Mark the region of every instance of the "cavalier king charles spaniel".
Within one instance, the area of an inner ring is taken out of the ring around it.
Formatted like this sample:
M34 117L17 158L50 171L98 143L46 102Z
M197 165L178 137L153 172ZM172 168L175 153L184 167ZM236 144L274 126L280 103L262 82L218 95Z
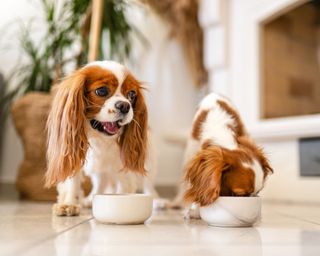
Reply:
M53 208L54 214L60 216L66 215L71 216L78 215L81 205L90 206L93 195L99 193L133 193L140 189L145 193L158 197L153 185L153 180L155 173L155 166L148 133L148 116L147 109L142 91L144 86L131 74L127 68L120 64L112 61L97 61L88 64L64 79L57 87L48 119L48 137L46 187L57 185L58 199ZM92 179L92 190L85 199L81 188L82 178L82 171Z
M188 205L186 213L186 217L199 217L198 210L198 206L206 206L212 203L220 196L255 196L262 190L267 176L273 172L268 160L263 152L250 138L246 132L243 124L237 112L230 102L225 98L213 93L206 96L201 102L194 119L192 131L187 146L185 154L185 172L184 181L181 186L178 194L172 204L174 208L182 205L184 201Z

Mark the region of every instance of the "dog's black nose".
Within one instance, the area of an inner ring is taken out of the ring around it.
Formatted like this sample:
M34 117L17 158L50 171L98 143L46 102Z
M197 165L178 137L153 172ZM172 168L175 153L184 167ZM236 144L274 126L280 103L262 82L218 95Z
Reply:
M115 103L115 108L119 110L122 114L127 114L129 112L130 108L130 104L127 102L123 101L119 101Z

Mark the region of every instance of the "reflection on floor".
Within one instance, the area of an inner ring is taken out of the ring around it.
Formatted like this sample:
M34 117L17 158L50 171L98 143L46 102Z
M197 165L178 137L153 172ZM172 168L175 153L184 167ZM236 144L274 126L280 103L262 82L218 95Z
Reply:
M145 225L126 226L108 225L99 224L92 218L90 210L83 211L81 217L51 217L51 204L43 203L20 202L13 199L8 200L0 199L0 255L61 255L65 256L74 255L166 255L261 255L279 255L283 256L310 255L320 255L320 205L296 205L264 203L262 221L253 228L222 228L210 227L200 220L185 221L180 211L167 211L155 212Z

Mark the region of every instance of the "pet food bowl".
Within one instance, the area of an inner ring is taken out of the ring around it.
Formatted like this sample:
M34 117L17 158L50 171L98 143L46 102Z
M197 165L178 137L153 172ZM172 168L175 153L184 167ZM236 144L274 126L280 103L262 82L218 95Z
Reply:
M200 207L200 217L210 225L222 227L250 227L255 223L260 220L261 214L261 197L219 197L214 203L205 207Z
M92 204L92 209L94 218L100 222L108 224L142 224L151 216L152 212L153 204L153 200L151 196L143 194L99 194L94 196Z

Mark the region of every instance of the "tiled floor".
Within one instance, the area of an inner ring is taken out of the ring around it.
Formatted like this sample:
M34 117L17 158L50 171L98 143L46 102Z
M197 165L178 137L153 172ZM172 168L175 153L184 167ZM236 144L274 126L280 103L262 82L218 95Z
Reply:
M200 220L184 221L180 211L169 211L155 212L145 225L123 226L98 224L92 217L89 210L83 212L80 217L51 217L51 205L47 204L20 202L13 199L9 200L1 200L0 202L0 255L61 255L65 256L72 255L131 255L184 255L241 255L246 256L272 255L291 256L320 255L320 206L310 205L294 205L263 203L263 211L262 222L253 228L223 228L209 227Z

